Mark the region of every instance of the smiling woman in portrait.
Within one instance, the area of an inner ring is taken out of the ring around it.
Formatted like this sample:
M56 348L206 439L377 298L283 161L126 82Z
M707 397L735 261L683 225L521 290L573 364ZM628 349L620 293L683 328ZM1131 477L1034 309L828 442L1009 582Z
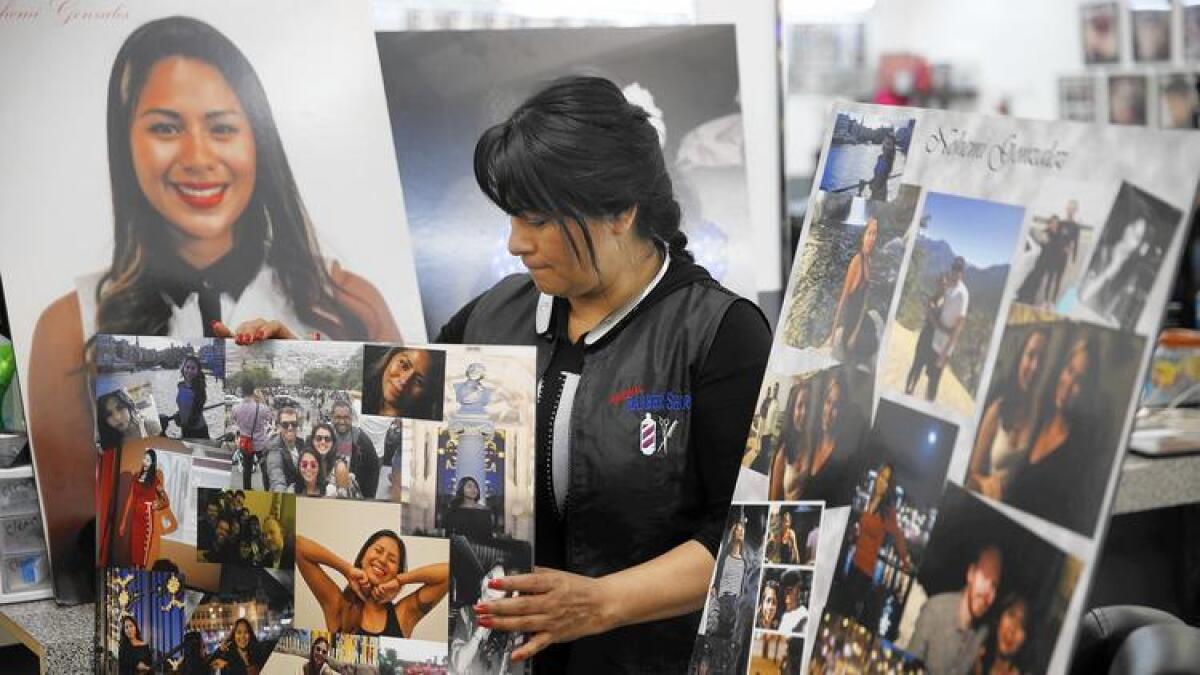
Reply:
M111 265L78 280L76 292L61 297L44 310L35 329L30 366L30 427L38 451L52 454L81 444L91 433L91 416L86 412L85 345L97 333L144 335L213 335L221 325L263 315L279 317L302 334L317 332L339 339L401 340L400 332L382 295L373 285L323 256L296 184L262 84L248 60L234 44L209 25L190 18L172 17L143 24L125 40L114 62L108 86L108 153L114 228Z

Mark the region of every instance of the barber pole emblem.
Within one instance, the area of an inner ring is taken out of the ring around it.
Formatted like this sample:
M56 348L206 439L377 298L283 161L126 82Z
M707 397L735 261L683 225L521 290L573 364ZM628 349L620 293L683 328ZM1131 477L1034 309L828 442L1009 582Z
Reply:
M646 457L654 454L657 448L657 425L650 413L646 413L640 425L640 450Z

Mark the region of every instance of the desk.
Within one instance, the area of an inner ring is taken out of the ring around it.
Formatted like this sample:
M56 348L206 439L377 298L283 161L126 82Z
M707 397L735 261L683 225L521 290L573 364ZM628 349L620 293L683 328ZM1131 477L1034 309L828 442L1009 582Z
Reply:
M1113 509L1113 515L1125 514L1196 503L1200 503L1200 454L1171 457L1151 458L1129 453L1126 457Z
M68 607L60 607L52 600L41 600L0 606L0 632L25 646L37 655L41 665L41 674L63 675L92 672L94 645L94 603Z

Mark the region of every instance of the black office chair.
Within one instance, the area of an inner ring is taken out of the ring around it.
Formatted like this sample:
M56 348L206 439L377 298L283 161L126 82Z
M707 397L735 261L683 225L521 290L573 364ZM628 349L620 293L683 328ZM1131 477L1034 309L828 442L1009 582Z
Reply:
M1070 674L1076 675L1200 675L1200 628L1191 627L1169 613L1147 607L1128 605L1120 605L1093 609L1083 616Z

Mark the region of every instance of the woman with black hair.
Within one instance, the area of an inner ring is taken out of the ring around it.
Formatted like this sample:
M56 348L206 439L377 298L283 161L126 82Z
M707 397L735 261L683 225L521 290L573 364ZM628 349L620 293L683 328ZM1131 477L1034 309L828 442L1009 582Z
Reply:
M755 625L755 629L777 630L780 623L780 587L778 581L770 579L763 583L763 587L760 595L758 620Z
M104 450L116 449L128 440L144 438L148 435L144 422L133 401L123 388L103 395L97 401L97 425L100 448Z
M85 348L94 334L159 335L229 335L224 326L260 316L275 316L301 332L315 331L340 339L401 340L401 335L382 295L366 280L345 270L322 254L294 178L262 84L245 55L223 34L199 20L177 16L150 21L134 30L119 49L108 78L107 117L108 160L113 208L112 260L105 270L79 280L76 291L59 298L41 313L31 343L28 416L32 441L42 456L69 456L93 438L92 414L74 402L89 400Z
M1030 614L1028 604L1023 596L1015 592L1010 592L999 604L994 627L989 633L983 650L973 669L972 675L1022 675L1027 672L1026 660Z
M121 618L121 631L118 652L118 675L141 675L152 672L153 655L150 646L142 637L139 625L132 615L127 614Z
M367 366L364 377L362 407L364 414L374 414L382 416L427 419L436 419L442 391L439 375L444 372L444 352L421 349L394 348L387 350Z
M133 529L128 541L129 566L147 568L157 559L162 534L174 531L177 526L177 521L170 509L170 501L163 486L164 480L162 471L158 469L157 454L152 448L144 452L140 469L130 482L128 495L123 508L117 536L124 537L130 521L130 513L133 512Z
M180 675L210 675L211 671L209 667L202 636L198 631L191 630L184 634L181 646L181 661L176 671Z
M449 535L461 534L474 541L485 540L492 536L493 530L492 512L484 501L478 481L474 477L467 476L460 479L445 516L444 527Z
M769 478L769 499L776 501L784 500L793 501L799 499L803 493L804 487L805 470L811 450L812 437L809 425L809 404L812 388L812 381L807 379L794 385L789 393L785 417L781 434L780 446L772 460Z
M1023 462L1033 435L1037 406L1035 391L1045 359L1049 336L1047 328L1033 328L1024 338L1009 375L985 410L975 442L967 479L967 487L993 499L1002 499L1015 468Z
M599 77L564 77L528 98L504 121L484 131L475 147L474 168L478 186L510 219L509 253L520 258L530 273L509 276L461 309L439 333L436 343L535 345L541 385L537 404L536 573L497 579L498 588L521 596L490 601L479 608L481 626L532 634L513 657L523 661L556 643L565 643L537 661L544 672L685 671L754 408L771 341L769 326L756 306L721 287L691 256L658 136L644 109L629 102L614 83ZM291 336L291 330L277 330L266 336Z
M293 487L295 494L308 497L321 497L325 496L327 481L324 462L320 454L311 446L300 451L298 462L298 480ZM332 430L326 430L327 438L332 439ZM314 430L314 437L321 432ZM332 440L328 440L324 443L332 444Z
M851 487L848 482L855 476L850 456L855 450L847 430L854 426L849 419L847 377L844 368L834 368L824 374L824 391L811 450L802 460L802 488L799 496L804 499L824 499L834 504L844 504Z
M1148 226L1145 216L1138 214L1113 236L1106 231L1098 245L1092 261L1078 286L1078 296L1081 303L1097 311L1104 319L1113 321L1123 328L1132 330L1149 289L1139 286L1143 263L1146 257Z
M1103 393L1097 386L1100 374L1099 346L1094 331L1084 326L1079 326L1060 359L1040 398L1041 404L1029 449L1022 464L1016 469L1004 497L1006 503L1086 535L1092 531L1109 474L1111 454L1102 452L1089 421L1089 411L1104 410ZM1061 499L1062 485L1071 483L1076 491L1073 499Z
M176 420L181 430L181 438L209 440L209 429L203 414L207 398L206 381L201 362L197 356L187 355L180 367L181 379L177 386L176 402L177 406Z
M852 562L840 587L843 597L848 599L851 606L847 615L859 623L872 629L878 625L880 604L874 581L875 570L886 538L890 536L897 551L902 568L908 569L912 566L905 538L897 520L894 469L890 463L885 462L878 468L867 505L857 519L852 529L854 538Z
M308 447L316 453L321 462L322 484L332 474L338 455L333 450L336 437L332 424L328 422L320 422L313 425L309 440Z
M259 675L269 655L261 646L249 621L244 618L239 618L235 622L229 636L216 650L210 661L210 667L215 671L219 670L222 675Z
M323 546L303 536L296 536L296 567L321 607L330 632L405 638L411 637L416 624L447 594L449 586L449 566L445 563L430 564L410 571L407 567L406 547L400 537L390 530L381 530L370 535L351 564ZM339 589L325 570L327 566L347 580L346 587ZM396 603L392 602L408 584L419 586Z

